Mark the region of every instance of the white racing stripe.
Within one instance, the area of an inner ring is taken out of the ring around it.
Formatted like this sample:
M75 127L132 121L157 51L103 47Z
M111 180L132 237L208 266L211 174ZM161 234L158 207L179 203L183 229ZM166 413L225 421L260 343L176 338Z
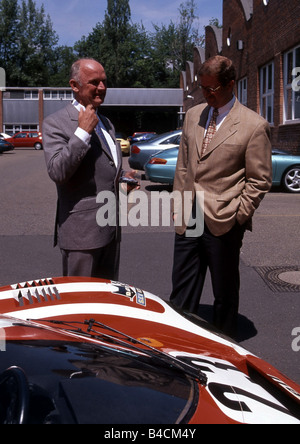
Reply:
M233 349L242 356L252 355L248 351L237 345L200 327L186 319L179 314L163 301L152 295L145 293L146 297L158 301L165 309L164 313L159 313L148 310L143 310L134 307L122 306L118 304L90 303L78 303L62 304L50 306L31 308L5 314L22 320L33 319L37 320L41 319L54 318L66 315L70 316L75 315L105 315L117 317L122 317L136 319L164 325L194 334L205 339L211 340Z
M48 290L52 290L56 288L60 294L69 293L76 293L102 292L115 292L119 289L115 284L103 283L79 282L81 283L69 283L54 285L48 285L32 287L23 288L8 290L0 292L0 300L5 300L17 297L20 291L25 294L28 290L32 291L42 289Z

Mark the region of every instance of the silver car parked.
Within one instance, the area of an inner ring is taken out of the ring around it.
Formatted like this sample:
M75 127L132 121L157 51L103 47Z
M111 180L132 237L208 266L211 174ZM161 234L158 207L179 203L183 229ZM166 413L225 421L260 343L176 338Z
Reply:
M166 149L178 147L180 144L182 134L182 130L178 130L161 135L150 140L150 141L132 145L130 151L129 164L132 169L144 170L144 166L150 157L158 152Z

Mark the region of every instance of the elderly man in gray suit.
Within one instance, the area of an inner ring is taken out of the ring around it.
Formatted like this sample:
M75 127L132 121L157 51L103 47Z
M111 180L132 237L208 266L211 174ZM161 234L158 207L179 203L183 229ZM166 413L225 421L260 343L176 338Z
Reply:
M114 127L108 119L98 113L99 108L104 102L107 90L107 79L105 71L102 65L93 59L80 59L72 65L70 84L74 93L75 100L59 111L46 118L43 125L44 150L48 172L51 179L56 183L58 196L58 204L57 208L55 246L57 242L62 252L64 276L78 276L93 277L116 280L118 276L120 252L120 229L118 225L118 198L120 178L123 176L121 151L116 139ZM97 202L98 193L106 191L113 193L116 203L115 207L116 214L115 223L100 227L97 222L97 213L102 204ZM125 175L132 178L132 172Z

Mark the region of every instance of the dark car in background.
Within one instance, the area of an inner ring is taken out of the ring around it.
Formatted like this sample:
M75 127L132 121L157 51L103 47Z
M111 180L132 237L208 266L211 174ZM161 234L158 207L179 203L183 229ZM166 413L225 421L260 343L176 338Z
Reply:
M135 132L132 136L128 137L128 141L129 140L131 144L141 142L148 141L157 136L157 133L155 132Z
M4 139L0 138L0 154L3 154L1 153L6 152L14 150L14 146L6 139Z

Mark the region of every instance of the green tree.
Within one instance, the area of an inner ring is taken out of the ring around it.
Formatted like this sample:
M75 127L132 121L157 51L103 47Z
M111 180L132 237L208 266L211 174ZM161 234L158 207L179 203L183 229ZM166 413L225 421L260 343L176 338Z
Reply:
M167 67L175 72L175 75L178 80L179 73L186 68L186 62L193 59L193 50L195 46L200 44L201 40L201 36L199 36L199 30L194 25L197 18L195 0L188 0L186 3L182 3L179 8L179 20L176 24L172 20L168 26L164 25L160 27L158 25L154 25L155 31L153 35L153 44L157 53L157 57L163 59Z
M187 3L182 3L179 8L180 20L177 26L177 39L175 39L175 43L173 48L174 60L176 60L175 65L176 69L181 70L185 69L187 60L193 60L193 51L194 47L198 44L199 38L199 33L198 29L193 26L197 18L196 12L197 8L194 0L189 0L185 2Z
M86 37L87 36L82 36L82 38L74 44L74 50L78 58L91 57L101 61L100 43L103 37L104 33L103 23L97 23L90 34Z
M153 72L153 67L151 41L147 33L142 25L131 23L131 14L128 0L108 0L107 9L103 23L98 23L93 30L87 37L83 37L74 45L74 49L79 57L93 57L100 61L105 67L108 78L109 87L138 87L153 86L155 80Z
M58 37L53 28L50 16L46 16L43 4L39 9L33 0L23 0L20 8L19 17L19 25L18 27L20 36L18 41L19 59L15 76L15 84L25 86L41 86L48 84L49 76L49 68L54 61L54 48L58 42Z
M55 61L55 47L58 42L58 36L55 32L49 15L46 16L44 6L38 8L33 0L22 1L20 6L17 0L2 0L0 3L0 64L6 71L8 86L44 86L48 84L50 68Z
M6 70L6 74L7 84L9 84L12 75L14 71L14 67L17 60L18 54L18 46L17 42L19 37L18 32L19 17L18 16L18 0L2 0L0 3L0 66Z
M69 87L70 68L74 61L78 58L74 51L73 47L65 46L58 46L55 51L53 58L53 62L49 67L48 79L49 78L47 86L50 87Z
M154 25L154 32L148 33L142 24L132 24L129 0L107 0L107 8L103 22L97 23L92 31L87 37L83 36L73 47L58 46L58 37L53 27L50 16L46 15L44 6L38 8L33 0L10 0L0 0L0 66L6 70L7 82L8 86L68 86L70 65L77 57L92 57L100 61L105 66L110 87L178 87L180 71L185 69L186 61L192 60L194 45L203 45L204 35L200 36L196 24L197 17L195 0L188 0L180 5L178 21L160 26ZM218 19L212 19L210 23L219 26Z
M129 5L127 0L108 0L108 8L103 23L98 23L90 34L86 37L82 37L74 46L75 51L79 57L93 57L100 61L105 67L108 78L109 87L130 87L134 88L169 87L178 87L178 77L173 75L173 70L168 69L168 63L169 57L165 57L165 52L168 48L168 44L164 41L164 46L157 50L156 45L164 40L156 40L147 32L142 24L132 24ZM113 9L113 5L118 6Z
M129 64L131 53L131 26L130 22L131 18L131 12L129 4L129 0L108 0L107 5L107 9L103 25L103 31L100 40L100 54L104 64L109 74L109 83L111 87L119 87L126 86L126 76L130 68Z

